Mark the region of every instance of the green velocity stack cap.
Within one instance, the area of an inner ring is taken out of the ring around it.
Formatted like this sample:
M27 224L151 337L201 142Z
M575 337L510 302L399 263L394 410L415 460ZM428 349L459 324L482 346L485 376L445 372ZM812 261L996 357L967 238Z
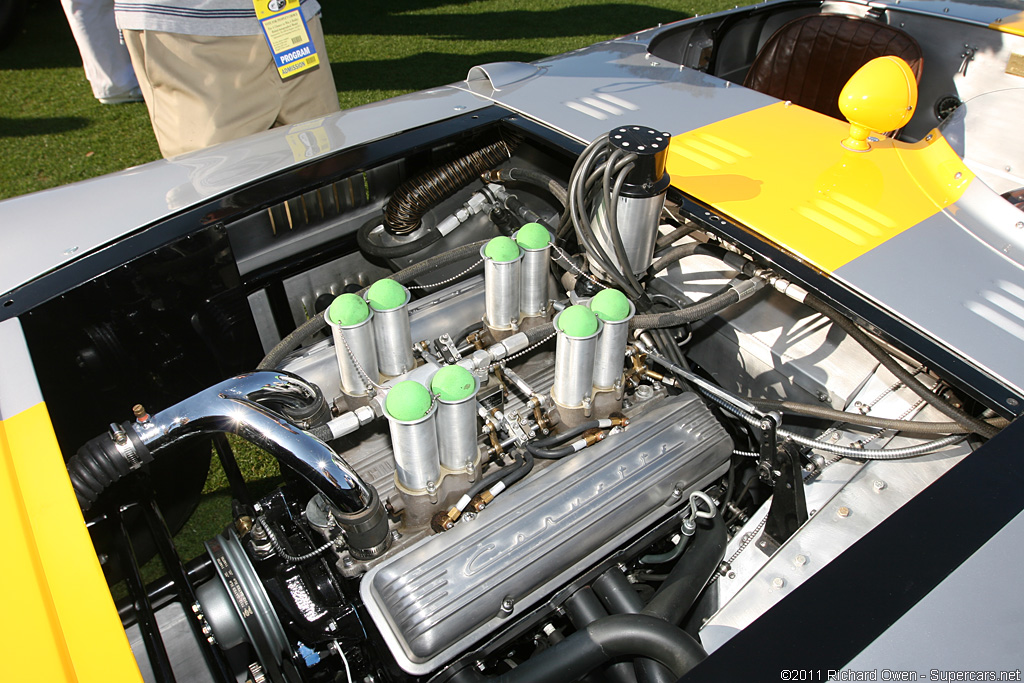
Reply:
M381 279L370 286L366 294L366 299L373 308L378 311L385 311L397 308L404 304L406 299L406 291L404 287L396 281L389 279Z
M616 289L606 289L601 291L593 297L590 303L590 308L598 317L607 322L618 322L627 318L630 311L630 305L628 300L622 292Z
M484 255L488 258L496 262L510 262L516 260L520 254L519 246L510 238L506 236L499 236L490 240L485 247L484 251Z
M516 241L521 248L526 249L541 249L547 247L550 243L550 234L544 226L535 222L525 224L521 227L516 236Z
M345 293L335 298L328 310L328 317L332 323L344 326L355 325L367 319L369 315L369 309L365 301L354 293Z
M424 386L412 380L408 380L397 383L388 391L385 401L386 412L394 419L405 422L416 421L426 416L430 409L431 399L430 394Z
M456 365L451 365L440 368L431 381L431 391L440 397L442 401L455 402L465 399L472 395L475 387L475 380L473 375L463 367Z
M582 305L572 305L562 311L559 315L558 326L561 331L572 337L588 337L597 332L598 326L597 318L592 310Z

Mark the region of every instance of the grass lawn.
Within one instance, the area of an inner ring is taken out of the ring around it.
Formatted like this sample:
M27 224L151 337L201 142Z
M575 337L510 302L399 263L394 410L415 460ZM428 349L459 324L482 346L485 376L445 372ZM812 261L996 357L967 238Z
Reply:
M727 0L640 0L587 0L399 0L391 2L321 3L325 8L323 23L328 51L342 109L462 79L472 65L503 60L530 61L666 22L731 6ZM75 182L160 158L144 103L104 106L93 98L73 39L57 0L35 0L20 36L0 56L0 199Z
M323 1L326 42L342 109L462 79L472 65L504 60L531 61L652 26L732 6L735 2L722 0L643 0L636 2L621 0L401 0L386 2L329 3ZM93 98L73 39L58 2L38 0L33 4L21 35L0 56L0 200L93 177L159 159L159 155L144 103L104 106ZM185 559L202 553L202 542L215 534L230 520L230 493L216 457L197 512L176 539ZM249 480L269 484L277 475L276 461L235 439L240 466ZM162 573L152 562L145 572L150 579Z

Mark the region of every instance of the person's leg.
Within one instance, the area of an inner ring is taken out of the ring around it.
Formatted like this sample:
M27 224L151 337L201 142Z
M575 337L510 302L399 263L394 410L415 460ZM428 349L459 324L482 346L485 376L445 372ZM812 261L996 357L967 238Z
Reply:
M340 110L337 91L327 55L321 23L319 17L314 17L306 23L321 61L317 68L282 82L275 72L282 95L282 104L274 125L286 125L302 122Z
M151 120L162 154L169 157L266 130L273 125L280 108L279 95L266 87L269 70L276 76L269 50L262 36L215 37L126 30L124 34L149 110Z
M112 0L62 0L62 5L81 55L86 76L91 85L93 95L103 103L114 103L140 100L141 96L128 51L122 43L115 23Z

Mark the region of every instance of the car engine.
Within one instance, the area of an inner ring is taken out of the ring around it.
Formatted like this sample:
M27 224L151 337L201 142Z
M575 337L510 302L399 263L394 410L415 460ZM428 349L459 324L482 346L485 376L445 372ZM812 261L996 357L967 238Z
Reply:
M247 301L267 356L260 365L151 413L141 407L83 446L67 465L83 510L103 505L117 488L211 434L231 487L232 517L199 558L168 563L168 578L147 584L129 570L129 596L118 603L127 632L147 680L406 681L675 681L717 647L971 451L995 420L918 362L850 321L770 262L714 229L718 219L679 199L666 170L670 133L641 125L617 126L584 148L560 149L536 130L506 126L452 139L318 186L225 226L241 275L288 262L274 286L253 285ZM257 495L239 471L231 450L244 441L274 456L284 482ZM345 238L347 246L324 261L292 260L292 242ZM280 324L282 297L295 330ZM829 530L851 516L860 527ZM158 527L159 510L144 513ZM156 550L177 557L161 540Z

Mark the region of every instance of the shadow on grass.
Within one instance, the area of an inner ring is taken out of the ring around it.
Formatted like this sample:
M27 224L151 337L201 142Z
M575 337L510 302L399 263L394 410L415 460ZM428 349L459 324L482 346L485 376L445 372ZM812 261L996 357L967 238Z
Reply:
M609 4L584 4L548 11L510 10L486 13L462 13L427 15L417 14L409 15L402 12L425 9L421 3L409 0L398 3L365 3L353 11L325 13L322 21L325 35L365 35L428 36L438 39L482 41L556 38L601 35L620 35L689 17L689 14L638 4L623 3ZM454 3L438 2L427 4L449 5Z
M331 62L331 67L338 92L379 89L384 84L390 89L420 90L464 79L469 69L474 65L503 61L534 61L547 55L539 53L508 51L464 55L427 52L398 59Z
M81 129L90 125L91 120L81 117L22 118L0 117L0 138L11 137L23 138L40 135L55 134Z

